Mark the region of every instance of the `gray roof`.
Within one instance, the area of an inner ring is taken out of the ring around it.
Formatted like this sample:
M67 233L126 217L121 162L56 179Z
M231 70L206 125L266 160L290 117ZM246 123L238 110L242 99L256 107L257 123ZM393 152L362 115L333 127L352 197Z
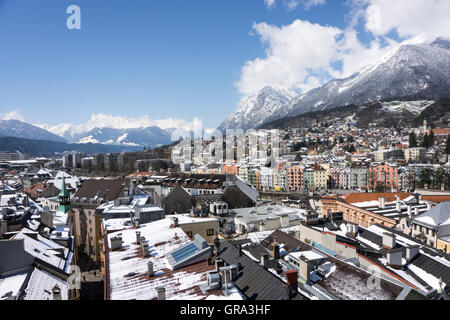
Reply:
M243 180L241 178L237 177L238 178L234 181L234 185L240 189L243 192L253 201L256 203L259 196L259 193L254 187L247 183Z
M450 225L450 202L443 202L438 205L425 213L415 218L412 223L414 223L434 228L435 227L443 225Z
M0 275L4 275L13 272L30 268L34 261L33 256L25 252L24 245L24 240L22 239L20 240L0 240Z
M283 283L280 279L262 267L245 254L239 256L238 249L229 242L225 241L221 243L220 252L220 256L228 265L241 265L241 269L238 271L238 275L234 283L239 289L245 295L251 300L288 300L289 298L287 288L287 284ZM298 294L293 299L303 300L306 298L299 294Z

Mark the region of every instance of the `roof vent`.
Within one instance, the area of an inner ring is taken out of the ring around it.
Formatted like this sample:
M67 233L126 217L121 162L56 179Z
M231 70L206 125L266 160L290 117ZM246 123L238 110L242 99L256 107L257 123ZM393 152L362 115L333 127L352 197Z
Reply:
M141 245L142 253L143 257L148 257L149 255L149 245L147 240L143 240L141 241Z
M140 244L141 236L140 237L141 233L140 231L136 231L136 243L139 244Z
M148 268L148 276L151 277L154 275L154 269L153 262L149 261L147 264Z
M62 297L61 290L58 285L55 285L52 289L52 296L53 300L62 300Z
M383 247L389 250L391 250L395 248L396 244L396 238L395 234L387 232L386 232L382 234L383 242Z
M166 300L166 291L165 287L157 287L156 289L158 297L158 300Z
M123 244L122 237L120 236L116 236L112 238L111 239L111 250L117 250L122 248L122 242Z

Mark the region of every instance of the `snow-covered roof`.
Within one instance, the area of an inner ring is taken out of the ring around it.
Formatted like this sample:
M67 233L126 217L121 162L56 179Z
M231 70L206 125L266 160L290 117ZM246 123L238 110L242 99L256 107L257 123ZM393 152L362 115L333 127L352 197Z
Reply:
M20 292L20 290L27 277L28 272L23 272L4 278L0 278L0 300L5 300L11 297L17 297L17 296Z
M415 223L434 228L439 226L450 225L450 202L443 202L438 205L425 213L417 217L412 222Z
M106 282L111 300L149 300L157 298L156 288L162 286L166 288L166 299L171 300L179 299L186 300L196 300L205 298L208 294L203 294L198 286L206 283L206 272L214 269L214 266L208 266L203 262L182 268L176 271L172 271L166 257L170 253L192 242L180 227L171 227L173 221L168 216L164 219L142 225L137 229L130 229L113 232L107 235L109 248L111 239L119 234L123 240L122 250L108 251L109 259L109 278ZM140 246L136 244L136 231L140 231L141 235L149 242L149 257L144 259L140 253ZM149 261L153 262L154 276L149 278L147 274L148 269L147 265ZM220 298L221 294L211 292L211 299Z
M56 285L60 288L61 292L61 296L62 300L68 300L69 296L68 291L69 291L69 287L67 282L45 271L35 268L32 273L27 286L25 290L25 295L24 300L52 300L52 288Z
M67 265L71 265L71 260L68 260L69 254L69 249L58 243L52 240L44 238L38 233L26 228L24 228L14 236L13 239L24 239L25 251L30 254L36 258L49 264L53 266L62 271L67 270ZM36 240L31 237L36 237Z

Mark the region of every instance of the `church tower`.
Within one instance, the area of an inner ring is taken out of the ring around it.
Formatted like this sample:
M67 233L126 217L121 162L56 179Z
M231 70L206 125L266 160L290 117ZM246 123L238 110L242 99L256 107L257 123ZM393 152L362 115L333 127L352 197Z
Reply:
M58 211L61 212L68 213L68 212L70 209L70 195L66 187L65 180L64 176L62 179L62 184L61 191L59 195L59 206Z

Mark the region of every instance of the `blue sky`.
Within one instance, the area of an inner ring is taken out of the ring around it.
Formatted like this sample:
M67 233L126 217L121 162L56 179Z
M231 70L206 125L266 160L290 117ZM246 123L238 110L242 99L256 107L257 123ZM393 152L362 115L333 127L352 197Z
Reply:
M195 116L203 119L205 127L215 127L233 111L245 91L243 83L251 82L246 88L258 88L259 83L253 86L255 74L252 70L246 75L242 68L246 62L269 58L268 46L273 53L279 35L272 32L297 20L319 25L327 31L333 27L342 30L348 29L355 15L351 1L329 1L307 9L301 4L291 11L279 0L269 9L264 0L135 0L131 1L119 0L0 0L0 115L15 110L28 122L55 125L60 123L83 124L94 114L139 118L145 115L154 120L170 118L191 121ZM67 30L66 25L66 8L73 4L81 6L82 30ZM385 43L385 36L366 31L362 24L351 28L358 32L357 42L366 47L377 37ZM329 72L331 78L339 75L342 70L342 62L328 57L327 67L317 66ZM295 80L303 85L289 83L292 87L307 88L326 79L303 78ZM400 40L395 31L384 32L393 40ZM264 46L260 43L264 35L268 38ZM268 31L262 24L274 27Z

